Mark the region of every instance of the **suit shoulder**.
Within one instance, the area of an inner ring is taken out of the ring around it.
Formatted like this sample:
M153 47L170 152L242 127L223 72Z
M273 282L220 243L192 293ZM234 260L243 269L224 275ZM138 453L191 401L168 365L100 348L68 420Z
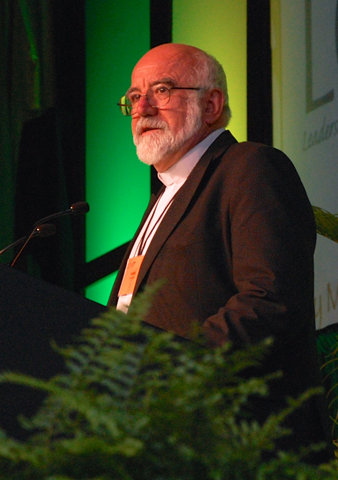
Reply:
M256 171L265 170L271 171L276 169L287 172L287 171L296 173L296 169L293 163L287 155L280 150L270 146L260 143L245 141L232 144L220 157L221 162L220 163L224 168L234 170L248 170L252 172Z
M283 158L287 161L291 161L287 155L280 150L274 147L261 143L254 142L248 141L244 141L235 143L229 147L228 152L237 155L241 157L257 158Z

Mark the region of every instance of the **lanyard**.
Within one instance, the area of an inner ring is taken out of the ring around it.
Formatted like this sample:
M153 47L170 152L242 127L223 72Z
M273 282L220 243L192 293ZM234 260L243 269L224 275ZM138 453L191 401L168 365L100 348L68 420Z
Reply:
M136 250L136 256L143 254L146 244L149 238L153 233L155 229L156 229L171 205L174 199L175 195L173 196L163 210L154 224L149 230L149 227L154 217L159 203L163 193L158 199L151 212L149 217L149 221L147 221L147 225L143 232Z

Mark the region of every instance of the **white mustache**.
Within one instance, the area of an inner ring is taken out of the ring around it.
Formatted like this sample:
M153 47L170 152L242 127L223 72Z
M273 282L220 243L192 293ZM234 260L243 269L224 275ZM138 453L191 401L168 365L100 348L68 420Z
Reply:
M165 131L169 129L169 126L165 121L157 119L151 118L147 118L144 117L140 118L136 126L135 134L137 135L141 135L145 128L156 128L165 130Z

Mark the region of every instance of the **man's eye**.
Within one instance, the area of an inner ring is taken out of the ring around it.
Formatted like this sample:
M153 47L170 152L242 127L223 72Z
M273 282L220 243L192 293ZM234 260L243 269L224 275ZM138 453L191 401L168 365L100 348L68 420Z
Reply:
M158 86L155 90L155 94L160 95L166 95L168 93L169 89L167 86L161 85L162 86Z
M140 98L140 94L138 94L134 93L134 94L129 95L129 100L131 104L137 103L138 102Z

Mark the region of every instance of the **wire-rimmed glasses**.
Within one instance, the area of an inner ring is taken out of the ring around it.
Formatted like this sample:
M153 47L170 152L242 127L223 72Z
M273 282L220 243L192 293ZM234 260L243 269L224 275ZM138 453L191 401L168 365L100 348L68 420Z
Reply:
M173 86L169 87L163 84L159 84L149 89L146 94L142 94L133 91L122 96L118 104L123 115L128 116L132 115L134 113L140 99L144 96L147 100L150 106L157 108L161 108L169 103L171 94L171 90L203 90L203 87L175 87Z

